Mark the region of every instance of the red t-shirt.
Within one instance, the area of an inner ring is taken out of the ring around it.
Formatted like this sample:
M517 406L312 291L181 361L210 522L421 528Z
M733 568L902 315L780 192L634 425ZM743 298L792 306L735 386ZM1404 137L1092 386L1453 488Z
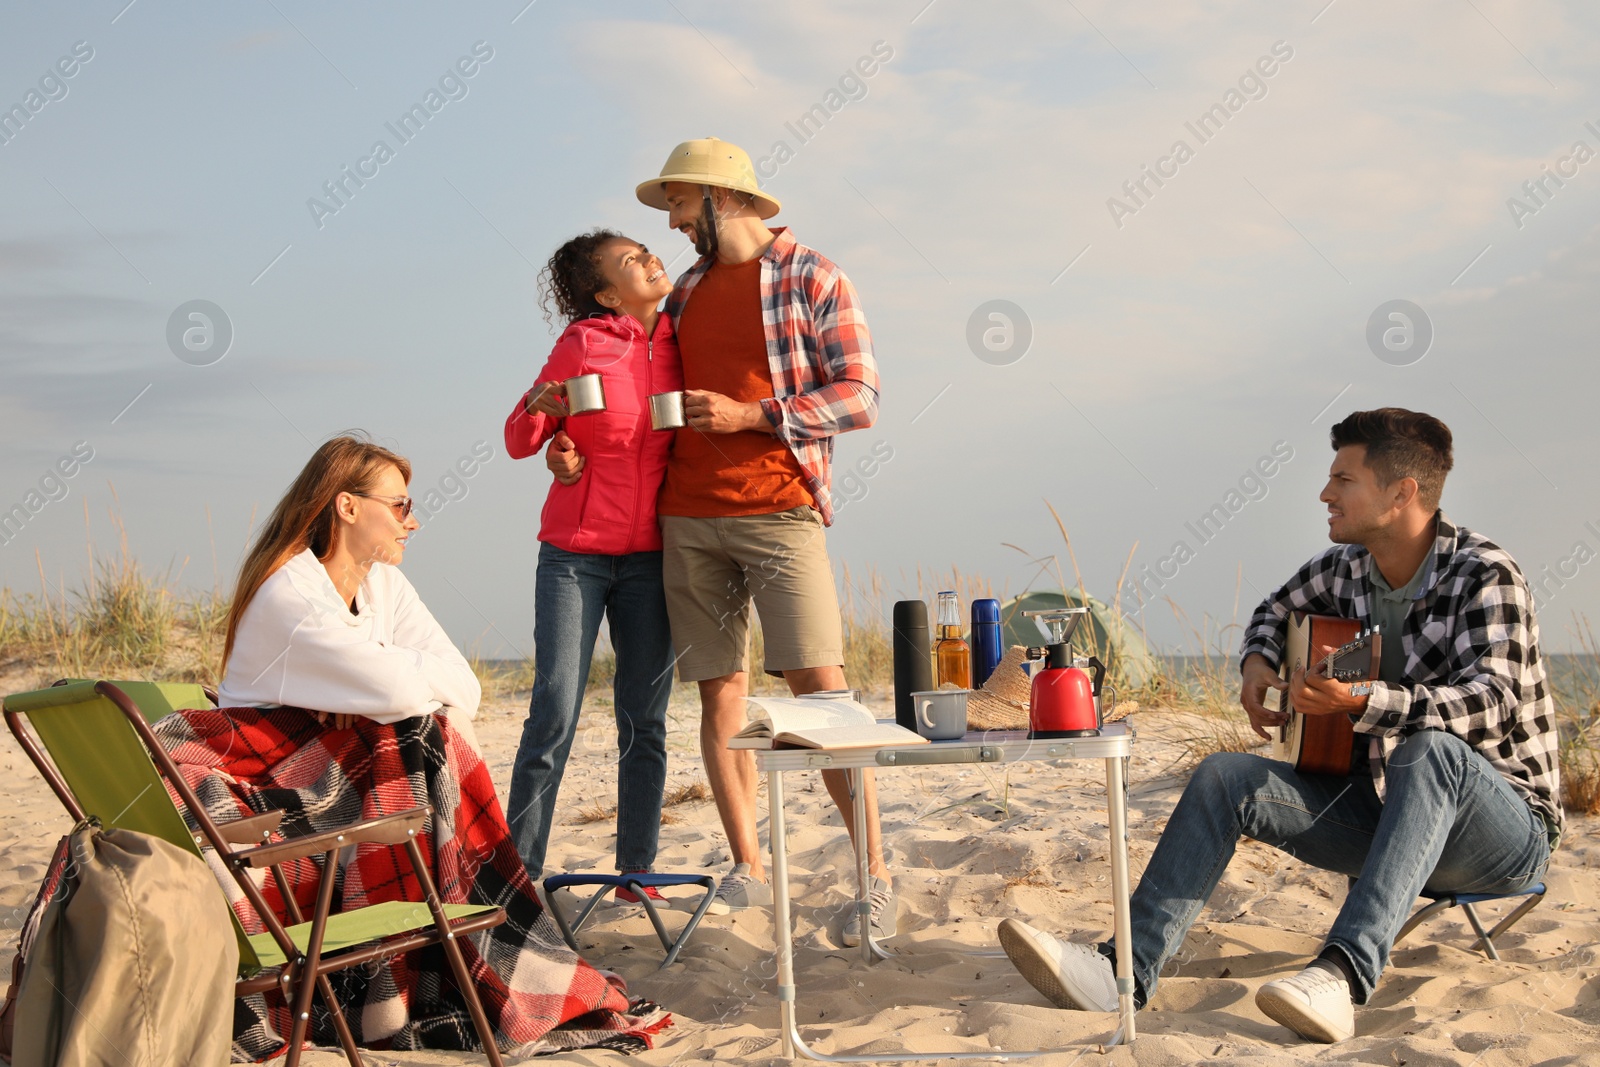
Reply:
M730 434L708 434L687 427L677 431L657 509L662 516L718 517L766 514L814 504L797 459L781 440L757 429ZM760 297L761 259L757 258L743 264L714 264L694 288L678 322L678 340L685 388L714 391L744 403L774 397Z

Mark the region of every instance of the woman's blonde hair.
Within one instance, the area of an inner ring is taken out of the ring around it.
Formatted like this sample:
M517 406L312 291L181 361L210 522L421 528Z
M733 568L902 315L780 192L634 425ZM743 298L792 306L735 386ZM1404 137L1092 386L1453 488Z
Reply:
M335 501L341 492L363 495L374 493L386 468L396 467L408 484L413 470L408 459L351 433L330 439L317 449L275 508L249 550L241 569L228 617L223 662L224 673L234 645L238 624L249 604L266 580L291 558L309 547L319 560L325 560L336 545Z

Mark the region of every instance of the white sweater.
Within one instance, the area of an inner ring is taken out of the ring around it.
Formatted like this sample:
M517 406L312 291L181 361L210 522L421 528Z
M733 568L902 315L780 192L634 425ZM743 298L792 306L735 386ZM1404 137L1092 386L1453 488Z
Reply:
M234 646L219 692L220 707L290 706L331 713L357 714L386 724L443 710L466 720L474 716L481 700L481 686L467 663L396 566L375 563L355 595L358 613L352 614L314 553L309 548L288 561L265 581L239 619Z

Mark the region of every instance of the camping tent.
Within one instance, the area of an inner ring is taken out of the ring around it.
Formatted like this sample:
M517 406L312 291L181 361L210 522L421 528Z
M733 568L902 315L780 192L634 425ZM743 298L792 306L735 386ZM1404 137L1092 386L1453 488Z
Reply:
M1126 685L1137 688L1152 680L1158 672L1158 665L1141 636L1132 624L1096 598L1088 596L1089 619L1079 625L1072 642L1075 655L1097 655ZM1026 617L1023 612L1077 607L1085 602L1076 591L1068 592L1029 592L1005 601L1000 611L1004 645L1040 646L1047 640L1046 633L1033 618Z

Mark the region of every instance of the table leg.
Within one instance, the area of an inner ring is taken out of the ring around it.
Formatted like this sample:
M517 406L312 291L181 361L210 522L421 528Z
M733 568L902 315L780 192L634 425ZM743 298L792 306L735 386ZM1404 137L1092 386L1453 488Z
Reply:
M869 883L869 866L864 779L865 770L858 768L847 771L847 781L852 801L854 833L854 851L856 862L856 881L855 908L860 925L862 958L869 966L876 961L875 951L881 954L871 937Z
M792 1059L797 1053L797 1020L795 1012L795 986L790 908L790 887L787 857L785 805L782 771L769 771L767 776L769 797L769 829L777 975L783 1054Z
M828 1055L810 1047L798 1030L798 1008L794 969L790 895L782 771L768 770L768 778L775 942L782 1051L786 1058L804 1057L830 1063L909 1063L936 1060L975 1060L1010 1061L1071 1052L1081 1055L1094 1045L1021 1051L999 1050ZM1106 759L1116 940L1118 944L1119 1029L1104 1045L1133 1042L1134 1020L1127 835L1127 806L1122 758ZM858 827L865 828L865 796L859 771L850 771L851 797ZM864 833L857 848L857 904L864 900L869 870ZM870 938L870 906L862 918L867 922L862 943L878 958L889 958Z
M1135 1037L1134 981L1132 967L1130 896L1128 859L1127 802L1122 757L1106 758L1110 842L1118 998L1121 1020L1122 1041L1130 1045Z

